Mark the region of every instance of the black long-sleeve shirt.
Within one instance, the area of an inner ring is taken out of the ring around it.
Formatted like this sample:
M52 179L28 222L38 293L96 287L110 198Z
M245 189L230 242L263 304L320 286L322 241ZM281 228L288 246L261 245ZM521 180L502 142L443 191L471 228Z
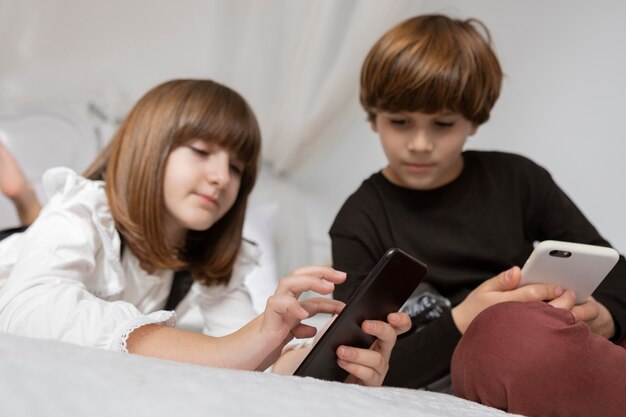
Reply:
M429 271L425 281L456 306L482 282L515 265L522 266L532 251L534 241L559 240L605 246L610 246L557 184L546 170L522 156L498 152L467 151L463 153L464 167L460 176L451 183L433 190L413 190L396 186L378 172L365 180L357 191L349 197L339 212L330 230L334 268L348 272L348 281L336 288L335 298L346 301L389 247L399 247L428 265ZM448 311L420 330L400 338L392 355L389 372L385 384L399 386L422 387L449 373L450 359L461 336ZM616 327L615 341L624 336L626 329L626 260L621 255L618 263L592 295L612 313Z

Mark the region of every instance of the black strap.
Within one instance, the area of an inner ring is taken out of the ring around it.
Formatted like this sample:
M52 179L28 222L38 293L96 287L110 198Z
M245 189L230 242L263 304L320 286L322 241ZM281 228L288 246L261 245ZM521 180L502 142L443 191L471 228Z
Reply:
M28 225L24 226L16 227L8 229L0 230L0 241L12 235L12 234L24 232L28 227Z
M189 291L193 283L193 279L190 272L186 271L179 271L174 273L174 277L171 289L166 303L165 310L174 310L186 295ZM21 226L8 229L0 230L0 241L12 235L12 234L24 232L29 226ZM120 257L123 257L125 246L124 242L122 239L120 251Z
M175 310L178 305L187 294L189 291L193 283L193 279L191 273L187 271L175 271L172 284L164 310ZM125 246L123 238L121 241L120 258L123 258Z
M191 273L187 271L177 271L174 276L171 289L166 303L165 310L174 310L186 295L189 291L193 283L193 279Z

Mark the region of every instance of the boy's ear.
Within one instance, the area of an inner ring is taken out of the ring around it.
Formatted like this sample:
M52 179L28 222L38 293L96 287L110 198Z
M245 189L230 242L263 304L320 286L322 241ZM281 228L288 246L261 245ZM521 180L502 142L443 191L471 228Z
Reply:
M479 125L474 123L472 125L472 129L470 131L469 136L470 136L474 135L477 131L479 127Z
M376 133L378 133L377 123L376 122L376 118L374 118L374 119L370 121L370 125L372 130Z

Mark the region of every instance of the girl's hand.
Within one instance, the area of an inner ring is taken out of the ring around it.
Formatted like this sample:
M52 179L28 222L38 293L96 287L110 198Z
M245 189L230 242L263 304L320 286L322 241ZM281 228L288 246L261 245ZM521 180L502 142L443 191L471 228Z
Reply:
M522 273L518 267L514 267L486 281L476 288L458 305L452 309L452 317L459 331L463 334L473 319L481 312L488 307L495 304L506 301L519 301L523 302L532 301L550 301L559 297L564 293L563 289L556 285L548 284L534 284L518 287Z
M275 294L268 298L265 310L262 315L260 330L263 339L268 346L275 347L278 351L293 338L306 338L314 336L316 332L315 328L301 323L301 321L319 313L325 313L334 314L338 313L343 309L344 303L333 299L320 297L299 301L298 299L303 292L312 291L324 295L331 294L336 284L342 283L346 277L345 273L326 266L307 266L295 270L287 277L281 279Z
M389 360L392 350L395 345L397 335L408 331L411 327L410 317L405 313L392 313L387 316L388 322L369 320L364 321L361 327L364 332L378 338L369 349L362 349L340 345L336 351L338 358L337 363L342 368L350 373L345 382L369 386L381 386L389 368Z

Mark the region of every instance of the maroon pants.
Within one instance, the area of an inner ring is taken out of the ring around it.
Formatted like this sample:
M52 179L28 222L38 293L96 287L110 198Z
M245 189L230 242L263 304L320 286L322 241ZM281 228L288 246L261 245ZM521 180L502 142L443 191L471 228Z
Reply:
M626 417L626 349L590 332L589 327L583 322L576 323L570 311L554 308L543 302L522 303L516 302L506 302L488 308L475 318L460 341L454 353L451 366L452 382L456 394L460 397L514 413L530 416L549 416Z

